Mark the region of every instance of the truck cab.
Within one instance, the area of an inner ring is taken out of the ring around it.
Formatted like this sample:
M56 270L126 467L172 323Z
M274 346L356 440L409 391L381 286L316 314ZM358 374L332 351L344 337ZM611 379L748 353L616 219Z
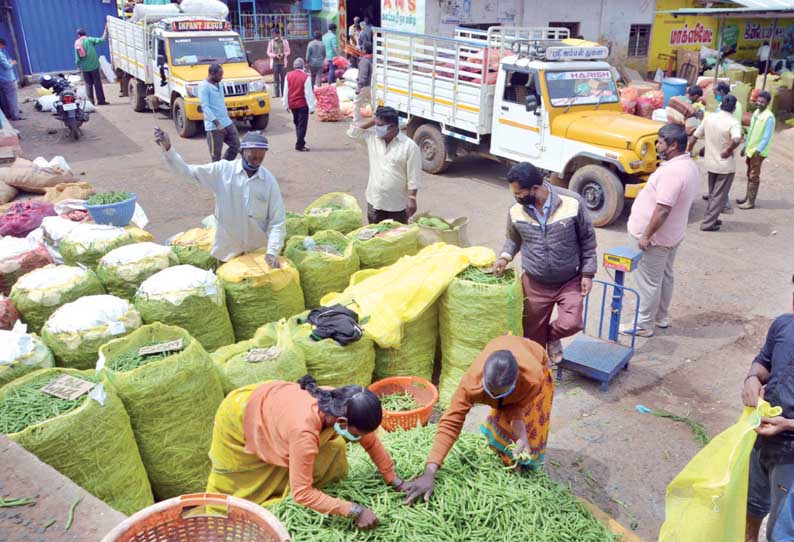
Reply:
M170 111L178 133L183 137L192 137L202 128L203 116L198 95L198 85L207 77L209 65L216 63L222 65L224 72L222 86L229 115L234 120L247 120L255 130L265 129L268 123L271 103L264 78L249 65L239 34L230 30L228 22L220 19L188 17L175 17L139 24L109 17L109 39L114 68L122 74L122 90L128 95L134 111L141 112L151 108L146 96L157 97L152 102Z

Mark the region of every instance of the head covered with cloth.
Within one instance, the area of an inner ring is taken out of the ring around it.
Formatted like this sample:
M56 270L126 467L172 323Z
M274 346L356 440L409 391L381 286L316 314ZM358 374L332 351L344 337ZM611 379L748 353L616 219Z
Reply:
M375 434L382 418L382 408L379 398L369 390L355 384L334 388L320 387L312 376L306 375L297 382L271 381L240 388L230 393L221 405L216 415L210 454L212 467L206 491L238 496L264 506L272 504L290 493L295 502L321 513L351 517L358 528L365 529L375 527L379 520L371 511L360 505L327 495L318 488L346 478L348 468L345 442L358 443L366 450L386 483L399 490L404 484L394 471L393 461Z
M240 145L244 169L250 173L255 173L259 168L264 160L266 153L269 148L269 143L267 138L260 132L248 132L242 139Z

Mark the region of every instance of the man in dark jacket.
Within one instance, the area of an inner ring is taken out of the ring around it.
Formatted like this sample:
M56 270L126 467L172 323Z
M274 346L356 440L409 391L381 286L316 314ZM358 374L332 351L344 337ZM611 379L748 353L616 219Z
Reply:
M519 163L509 170L507 178L517 203L508 211L507 238L500 256L494 266L494 273L499 276L520 250L522 256L523 284L525 297L524 318L524 336L546 347L550 360L558 364L562 359L561 339L578 333L582 328L583 299L589 292L597 269L596 238L593 225L583 202L578 194L545 183L540 172L531 163ZM550 322L555 304L558 312L557 320Z

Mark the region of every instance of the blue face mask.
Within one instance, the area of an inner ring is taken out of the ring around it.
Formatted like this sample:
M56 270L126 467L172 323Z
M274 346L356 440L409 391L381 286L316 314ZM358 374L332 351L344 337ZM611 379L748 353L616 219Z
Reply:
M249 163L247 161L243 156L242 158L242 164L244 169L249 172L252 173L256 172L259 168L258 166L253 166Z
M389 129L389 125L375 125L375 132L377 137L383 139L388 135Z
M338 421L334 425L334 429L336 433L345 439L352 442L356 442L360 440L362 436L355 436L350 433L347 428L343 429Z
M511 394L515 390L517 381L515 381L507 391L503 393L498 395L494 395L488 388L484 380L483 381L483 389L486 394L491 398L495 400L499 400L503 399Z
M716 100L718 103L722 103L723 99L723 96L721 94L717 94L719 95L716 95Z

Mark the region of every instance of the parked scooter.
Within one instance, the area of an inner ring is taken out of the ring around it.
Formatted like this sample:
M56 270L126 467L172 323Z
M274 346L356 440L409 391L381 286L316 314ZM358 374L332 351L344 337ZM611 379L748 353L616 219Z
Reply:
M80 127L89 120L89 115L85 106L86 102L85 98L80 99L67 79L60 75L54 77L50 75L44 75L40 77L39 84L46 89L51 89L58 98L53 107L53 114L64 124L68 131L70 136L75 140L79 139L82 133Z

